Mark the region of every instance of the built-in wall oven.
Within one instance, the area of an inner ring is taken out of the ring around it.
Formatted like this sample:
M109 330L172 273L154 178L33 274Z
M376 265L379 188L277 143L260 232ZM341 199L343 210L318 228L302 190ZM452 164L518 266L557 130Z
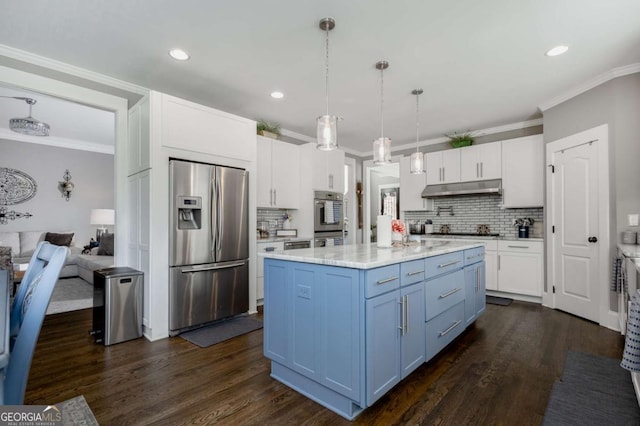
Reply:
M342 245L344 242L344 230L343 195L335 192L321 191L314 191L314 247L320 247Z

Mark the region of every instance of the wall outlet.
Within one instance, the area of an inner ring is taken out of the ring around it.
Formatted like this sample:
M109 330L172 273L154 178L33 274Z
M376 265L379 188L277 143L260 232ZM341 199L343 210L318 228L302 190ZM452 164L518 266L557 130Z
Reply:
M629 214L628 217L628 226L637 226L639 225L639 221L640 215L638 214Z

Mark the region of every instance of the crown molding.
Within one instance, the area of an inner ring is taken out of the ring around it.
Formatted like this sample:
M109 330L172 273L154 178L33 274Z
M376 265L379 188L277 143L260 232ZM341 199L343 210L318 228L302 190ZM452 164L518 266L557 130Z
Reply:
M518 130L543 124L543 118L513 123L470 132L477 136L485 136L487 135L501 133L514 130ZM418 142L418 147L423 147L438 144L449 141L449 137L441 137L433 139L426 140ZM404 150L414 149L416 145L415 143L410 143L408 144L392 146L391 152L406 151ZM364 157L371 156L373 155L373 150L365 153L359 154Z
M6 45L0 44L0 55L13 59L61 72L98 83L141 95L148 95L149 89L118 79L52 59L14 48Z
M598 86L616 78L640 72L640 63L635 63L607 71L581 84L576 86L562 94L543 103L538 106L540 111L544 112L551 108L569 100Z
M6 129L0 129L0 139L10 140L14 141L39 144L53 147L71 149L113 155L115 154L115 149L113 145L109 145L66 138L62 138L53 136L42 137L25 135L19 134Z

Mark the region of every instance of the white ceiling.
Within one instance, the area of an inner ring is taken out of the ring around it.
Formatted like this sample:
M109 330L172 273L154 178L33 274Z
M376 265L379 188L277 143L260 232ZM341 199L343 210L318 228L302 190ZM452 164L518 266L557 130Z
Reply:
M336 19L336 27L330 34L330 113L343 117L339 129L339 145L363 155L371 153L371 141L380 136L380 73L373 66L380 59L391 63L385 74L385 102L384 131L396 147L415 142L415 99L410 90L422 87L420 140L433 139L454 131L478 130L540 118L539 105L611 69L640 62L640 0L455 0L344 0L304 1L298 0L192 1L156 0L152 2L67 0L49 1L24 0L4 3L0 17L0 44L16 48L254 119L262 118L281 123L284 129L315 138L315 117L324 114L324 32L317 27L319 19L330 16ZM180 47L191 53L191 60L177 63L167 55L169 48ZM558 44L567 44L571 50L560 57L548 58L543 52ZM6 100L0 102L2 111L10 104L12 117L27 110ZM44 101L34 108L34 117L47 121ZM272 100L268 94L277 88L286 94L283 100ZM6 112L0 113L0 125L4 125ZM52 128L60 127L50 119Z

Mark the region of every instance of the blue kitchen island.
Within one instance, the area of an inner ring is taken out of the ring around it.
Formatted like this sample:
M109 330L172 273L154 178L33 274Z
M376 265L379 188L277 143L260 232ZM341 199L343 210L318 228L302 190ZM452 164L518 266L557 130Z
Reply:
M484 249L482 244L429 240L419 245L394 248L378 248L375 244L314 248L260 254L264 259L265 286L264 305L264 355L271 360L271 376L281 382L348 419L353 419L419 366L436 355L482 314L485 308L485 284Z

